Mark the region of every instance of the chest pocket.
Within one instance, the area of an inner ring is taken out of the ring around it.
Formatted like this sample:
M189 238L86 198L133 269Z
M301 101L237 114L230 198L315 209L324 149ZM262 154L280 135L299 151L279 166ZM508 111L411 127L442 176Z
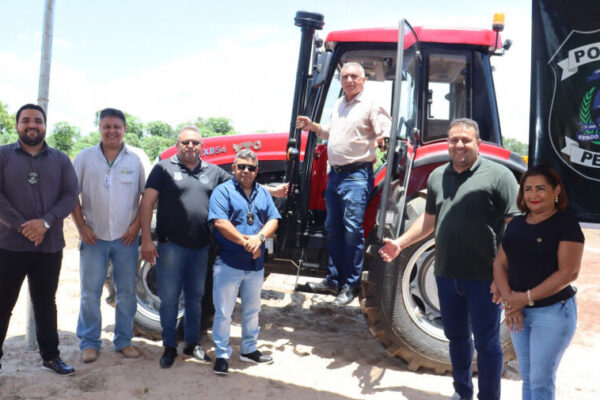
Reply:
M119 168L119 176L118 180L120 183L127 184L131 184L135 182L137 178L137 169L129 166L124 166Z

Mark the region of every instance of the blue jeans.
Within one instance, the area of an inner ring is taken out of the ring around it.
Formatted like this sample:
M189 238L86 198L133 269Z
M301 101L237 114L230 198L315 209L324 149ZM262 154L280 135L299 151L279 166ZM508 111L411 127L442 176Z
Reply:
M257 341L259 330L259 314L261 303L261 290L264 278L264 270L254 271L249 271L233 268L227 265L218 257L213 266L213 298L215 313L212 334L217 358L229 359L232 352L229 342L231 319L238 292L240 293L242 312L242 338L240 351L243 355L257 351Z
M332 286L340 288L346 285L355 288L359 286L363 267L365 242L363 230L364 216L371 187L373 186L373 173L372 168L363 168L352 172L339 174L331 170L325 195L327 214L325 225L328 237L328 272L327 279Z
M123 245L119 240L110 241L98 240L96 244L90 245L80 242L80 270L81 292L80 310L77 327L77 335L80 340L80 349L92 348L99 351L101 344L100 336L101 330L101 317L100 302L103 286L107 276L107 270L110 259L113 269L113 282L116 294L115 324L113 341L116 349L118 350L131 345L133 325L137 305L135 291L135 282L137 269L139 238L135 242L128 246Z
M491 281L464 280L436 277L440 307L445 336L449 339L449 347L455 391L463 398L471 399L473 395L472 372L473 346L473 335L477 352L478 380L479 392L477 397L481 400L500 400L500 384L503 362L503 356L500 339L500 320L501 310L499 305L493 303L490 288Z
M537 308L526 308L522 310L524 330L517 333L511 332L512 341L518 359L523 381L522 394L523 400L553 400L555 396L555 384L556 372L560 361L575 332L577 316L576 298L571 298L549 306Z
M208 259L208 246L197 249L185 248L170 241L166 243L159 243L157 249L159 256L156 261L158 293L161 301L159 309L162 330L163 346L177 347L176 332L180 296L183 289L184 301L184 339L187 344L196 344L200 338L200 329L202 313L202 298L204 293Z

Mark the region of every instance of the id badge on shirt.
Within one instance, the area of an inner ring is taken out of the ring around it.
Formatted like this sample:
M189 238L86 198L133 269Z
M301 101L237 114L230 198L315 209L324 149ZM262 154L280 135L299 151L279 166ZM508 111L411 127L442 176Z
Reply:
M105 187L110 187L112 184L112 176L108 174L105 174L103 183Z

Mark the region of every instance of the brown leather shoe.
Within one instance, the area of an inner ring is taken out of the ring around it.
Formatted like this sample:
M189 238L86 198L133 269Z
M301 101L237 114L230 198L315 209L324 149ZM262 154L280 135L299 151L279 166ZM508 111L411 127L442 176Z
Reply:
M126 346L119 350L122 355L126 358L136 358L140 357L140 353L135 347L131 346Z
M96 361L99 355L99 351L93 348L87 348L85 349L84 349L81 355L81 358L84 363L90 363Z

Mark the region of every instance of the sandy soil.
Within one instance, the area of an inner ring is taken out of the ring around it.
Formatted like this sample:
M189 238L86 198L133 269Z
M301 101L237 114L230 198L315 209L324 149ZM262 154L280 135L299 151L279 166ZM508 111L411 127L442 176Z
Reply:
M293 277L272 274L265 283L265 294L276 295L263 300L259 346L262 351L271 353L276 361L271 365L249 365L238 360L240 336L239 311L237 306L232 333L233 354L228 377L215 376L209 365L178 359L171 369L161 370L157 364L162 351L161 343L135 338L134 343L143 353L142 359L129 360L114 352L111 341L115 310L103 304L103 345L99 361L84 365L79 359L78 340L75 335L79 296L78 253L76 249L76 235L71 226L67 231L68 240L57 298L62 357L76 368L76 375L61 377L40 368L41 362L37 352L24 350L26 304L25 289L14 311L4 348L5 354L0 372L0 400L30 399L186 399L200 397L210 399L394 399L433 400L444 399L452 394L451 376L438 376L428 371L411 372L401 360L389 358L378 343L371 337L356 300L349 307L337 308L329 304L331 297L293 292ZM576 337L564 356L557 378L558 399L600 399L597 362L600 358L600 321L598 315L600 300L597 283L600 278L600 232L586 231L587 242L583 267L577 283L580 318ZM520 399L518 364L512 361L506 367L502 382L502 399ZM210 340L206 336L203 340L210 355L214 357Z

